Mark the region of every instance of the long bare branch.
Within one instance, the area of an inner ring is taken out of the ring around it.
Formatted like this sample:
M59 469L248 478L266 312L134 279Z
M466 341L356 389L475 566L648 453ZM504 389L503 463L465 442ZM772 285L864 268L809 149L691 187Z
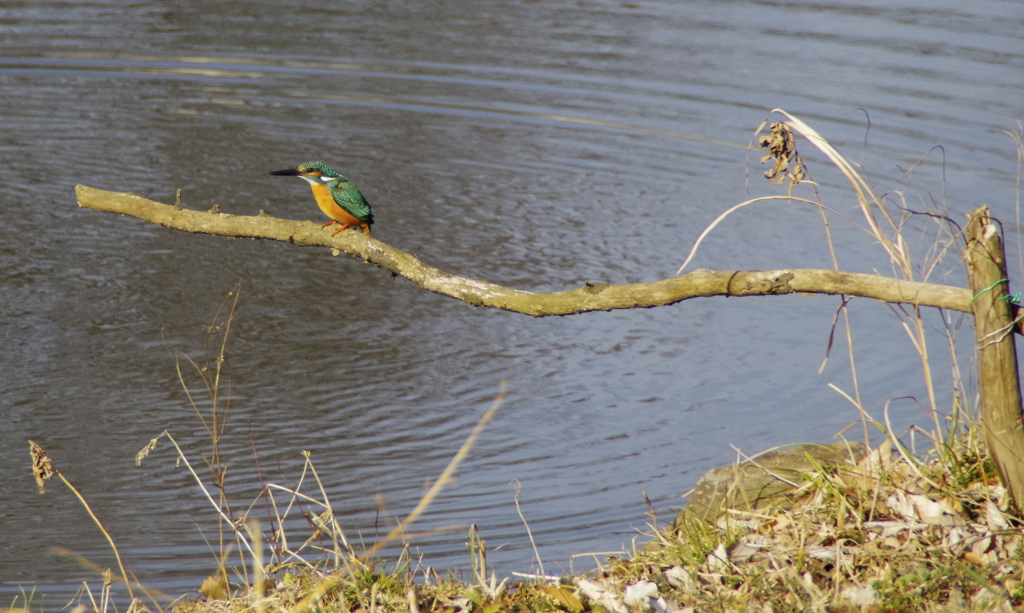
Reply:
M970 291L964 288L898 280L875 275L814 269L735 271L696 270L682 276L644 283L615 285L588 283L576 289L553 292L528 292L451 274L425 263L415 256L357 232L343 232L335 236L316 223L284 220L261 213L257 216L240 216L220 213L216 210L198 211L160 203L133 194L106 191L80 185L75 188L79 206L101 211L130 215L169 228L195 233L281 241L299 246L318 246L336 249L369 262L407 279L427 290L475 305L521 313L537 317L671 305L690 298L718 296L756 296L800 293L837 294L864 297L886 302L927 306L970 313Z

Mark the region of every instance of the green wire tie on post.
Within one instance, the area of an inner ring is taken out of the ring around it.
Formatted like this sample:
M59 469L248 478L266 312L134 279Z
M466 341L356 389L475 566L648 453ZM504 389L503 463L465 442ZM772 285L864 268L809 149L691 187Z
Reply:
M1008 279L1004 278L997 281L990 286L981 290L971 298L971 303L972 303L983 294L996 288L999 284L1010 281ZM1018 303L1021 298L1021 293L1019 292L1015 294L1003 296L1000 300L1005 300L1015 305L1020 306Z
M1018 292L1012 295L1008 294L998 299L1007 302L1019 309L1024 309L1020 303L1022 293ZM979 291L971 300L972 304L978 297L987 292L994 289L1000 284L1005 282L1008 283L1009 279L1003 278L986 288ZM1012 326L1019 325L1020 320L1024 318L1024 311L1019 311L1011 325Z

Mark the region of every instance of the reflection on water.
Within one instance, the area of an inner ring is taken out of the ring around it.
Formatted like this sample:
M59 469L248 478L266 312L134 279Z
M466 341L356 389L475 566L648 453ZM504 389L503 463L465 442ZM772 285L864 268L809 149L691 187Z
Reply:
M40 498L27 474L26 439L37 440L81 490L117 540L128 567L148 585L175 594L194 588L217 564L208 544L217 520L166 446L135 468L134 452L167 428L200 465L209 445L176 376L175 354L201 361L219 350L219 335L204 332L227 292L241 280L242 295L227 352L230 409L227 489L245 506L266 482L295 484L308 449L349 538L368 544L411 510L429 481L438 475L506 380L510 389L502 409L417 529L456 528L413 540L425 566L465 568L465 527L477 523L498 574L532 570L533 554L508 483L521 483L520 502L548 572L590 567L588 552L629 550L648 521L645 493L665 520L704 469L733 459L732 444L749 453L785 442L825 441L857 417L825 384L849 385L844 356L832 355L824 374L817 376L835 305L826 299L710 300L661 309L539 320L474 308L426 293L356 261L280 245L185 234L74 207L74 184L135 192L170 203L181 188L185 206L320 220L308 195L265 174L316 157L344 170L375 206L375 236L450 272L535 291L573 288L584 282L640 282L672 275L700 231L728 206L772 189L760 184L759 153L743 150L770 107L795 112L867 168L882 191L902 189L914 209L948 205L960 215L983 193L998 214L1012 218L1014 148L1002 131L1015 127L1022 52L1014 21L1000 18L1005 3L927 9L752 3L494 3L467 11L463 3L357 3L318 8L315 20L296 3L113 4L14 5L5 16L0 68L4 186L0 194L0 293L4 302L0 452L5 504L0 511L0 592L14 595L22 584L62 598L96 574L50 548L67 547L104 567L113 565L106 543L70 494L56 487ZM739 213L709 237L693 267L747 268L830 265L816 213L778 204ZM888 398L923 395L915 361L885 306L864 304L855 309L862 394L869 408L879 410ZM889 270L874 245L849 226L834 230L842 266L852 271ZM851 197L817 160L810 171L839 209ZM923 420L909 400L889 406L895 428ZM184 369L199 404L205 402L200 380Z

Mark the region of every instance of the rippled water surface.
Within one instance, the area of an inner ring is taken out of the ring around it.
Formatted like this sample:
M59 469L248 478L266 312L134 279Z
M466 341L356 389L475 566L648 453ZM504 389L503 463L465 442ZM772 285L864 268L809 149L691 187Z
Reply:
M519 501L548 574L593 566L591 553L630 550L650 521L645 494L664 522L705 469L782 442L829 441L858 415L828 384L850 386L844 347L819 372L837 302L829 298L708 299L666 308L544 319L479 309L425 292L380 270L325 251L183 233L75 206L76 183L137 194L190 207L322 221L303 182L266 173L321 158L352 178L374 205L375 237L450 272L534 291L661 279L672 275L703 228L728 207L755 195L776 193L747 144L772 107L794 112L867 169L881 192L901 190L912 209L948 208L958 218L982 202L1008 221L1015 219L1015 145L1006 134L1021 120L1024 13L1017 2L840 3L709 2L349 2L317 5L280 0L273 2L13 2L0 11L0 305L0 596L36 586L44 603L61 605L83 580L99 580L62 547L105 568L115 565L105 540L67 489L53 482L41 497L30 476L26 440L38 441L87 499L119 544L126 565L145 584L174 596L195 588L216 566L216 516L164 442L137 468L134 454L164 429L171 432L198 466L210 443L176 376L175 358L215 358L221 337L205 332L227 293L242 285L227 351L224 392L231 400L223 450L235 509L245 508L264 482L296 485L307 449L350 540L367 545L409 513L507 381L505 403L415 531L452 529L410 539L421 565L466 572L466 528L476 523L499 576L539 570L509 482L520 483ZM831 262L816 211L775 203L740 210L709 237L691 268L828 267ZM890 398L923 396L919 362L889 308L860 301L853 311L863 402L879 417ZM832 229L843 269L888 272L888 263L859 229L836 217ZM813 174L830 206L852 216L854 196L807 146ZM888 405L894 428L932 423L911 400ZM951 256L937 281L961 283L959 268ZM209 403L198 377L184 370L199 407ZM309 534L296 519L293 541ZM268 527L268 509L252 513Z

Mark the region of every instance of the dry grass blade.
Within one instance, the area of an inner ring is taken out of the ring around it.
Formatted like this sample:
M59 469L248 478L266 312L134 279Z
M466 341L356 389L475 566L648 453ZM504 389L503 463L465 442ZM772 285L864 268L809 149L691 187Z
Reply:
M373 547L359 557L365 559L372 557L378 551L395 540L409 528L425 511L444 487L449 483L455 471L468 454L476 440L499 409L505 397L505 382L502 381L500 390L491 406L480 419L459 450L442 473L408 516L386 536L375 543Z
M239 541L254 559L256 555L249 541L245 536L243 530L238 523L233 520L226 513L213 497L173 436L165 430L162 434L148 444L144 451L151 449L156 440L162 437L166 437L175 448L181 461L189 472L211 505L222 519L231 526L234 533ZM143 455L141 451L139 455Z
M731 207L720 215L710 224L706 227L698 237L684 262L678 269L675 274L677 277L681 273L695 256L700 245L710 232L735 211L747 206L761 202L774 201L800 202L817 206L823 206L815 201L805 199L791 196L766 196L752 199L742 202Z
M408 516L387 535L378 541L368 550L356 559L356 562L371 558L380 550L407 532L409 528L429 506L437 495L449 482L456 469L466 457L478 437L500 407L505 395L505 382L502 381L500 390L491 406L484 414L446 468ZM318 605L321 599L339 584L345 575L351 569L347 566L320 583L312 592L290 609L289 613L303 613Z
M516 510L526 530L537 562L540 575L545 575L544 565L536 545L532 532L526 519L522 512L519 500L519 496L521 492L521 483L517 480L513 480L511 483L515 493L514 499Z
M913 280L913 271L900 230L900 226L893 219L869 183L862 177L853 164L842 155L823 137L801 120L781 109L773 109L771 113L778 113L786 117L790 126L826 155L831 162L846 176L857 195L863 215L872 234L902 272L907 280ZM884 218L894 233L893 239L883 231L876 218L876 211Z
M79 501L85 509L90 517L102 533L110 545L121 573L121 578L133 603L137 602L133 589L133 580L129 578L118 549L112 537L103 524L93 511L79 490L55 468L50 458L42 447L30 440L30 453L33 459L33 473L40 488L40 493L44 493L45 489L43 485L44 481L56 476L63 482Z

